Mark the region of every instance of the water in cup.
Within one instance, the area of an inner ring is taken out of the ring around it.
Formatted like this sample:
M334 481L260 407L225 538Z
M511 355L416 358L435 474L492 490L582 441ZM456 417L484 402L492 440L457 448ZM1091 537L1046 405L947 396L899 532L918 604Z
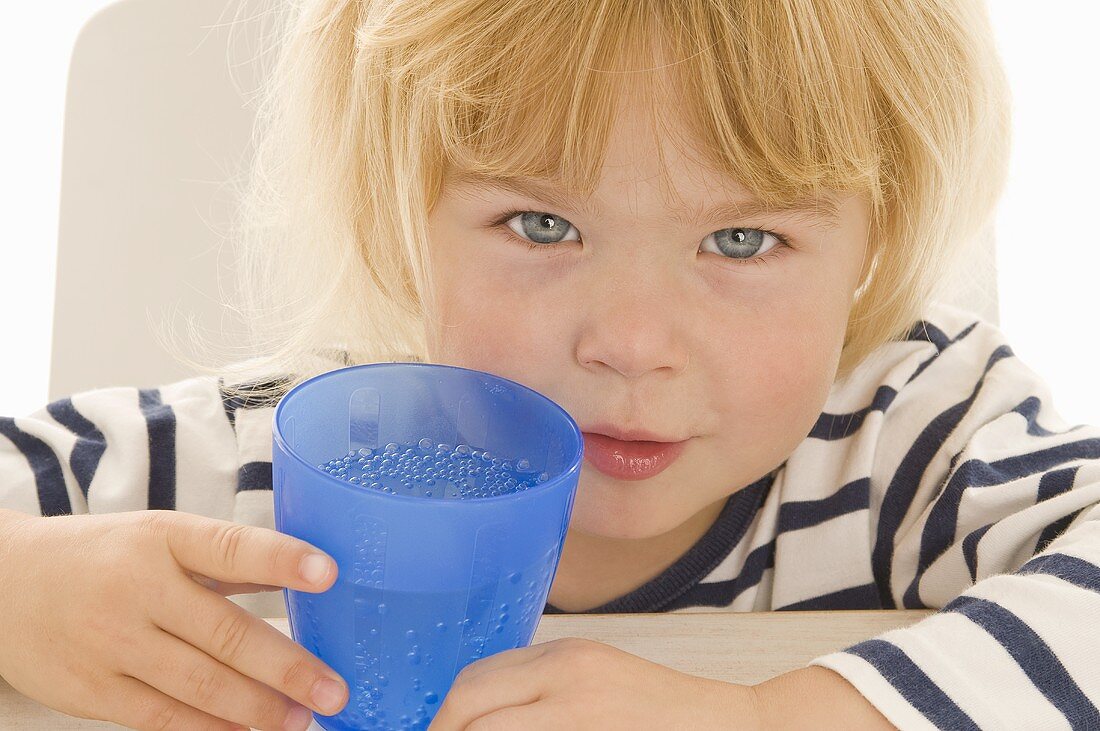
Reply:
M468 664L501 651L529 645L530 634L544 606L540 585L552 563L552 557L529 570L529 579L521 572L513 572L503 584L509 588L502 592L496 584L485 584L466 590L446 592L398 592L362 587L355 590L355 654L352 698L345 714L366 729L426 730L458 672ZM406 711L390 718L385 709L402 708ZM441 656L436 648L457 648ZM442 621L441 617L463 617Z
M468 499L497 496L526 490L548 479L547 474L532 469L527 459L502 459L487 450L465 445L434 444L428 437L409 444L390 443L380 450L365 448L351 451L316 466L333 476L358 485L392 494L441 499Z

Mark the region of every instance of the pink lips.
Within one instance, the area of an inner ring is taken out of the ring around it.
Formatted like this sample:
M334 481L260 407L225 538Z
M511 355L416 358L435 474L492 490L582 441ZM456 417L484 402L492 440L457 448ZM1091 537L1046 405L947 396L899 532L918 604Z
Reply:
M615 439L600 432L583 432L586 459L601 472L611 477L622 480L643 480L657 475L673 463L683 451L688 440L672 442Z

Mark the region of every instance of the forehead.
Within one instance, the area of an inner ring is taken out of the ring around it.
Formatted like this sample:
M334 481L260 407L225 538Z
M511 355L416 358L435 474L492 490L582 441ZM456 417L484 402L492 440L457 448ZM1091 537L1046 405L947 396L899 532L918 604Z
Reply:
M761 216L783 215L787 220L797 220L826 231L840 226L845 203L835 195L803 198L780 204L770 204L753 197L737 198L721 198L711 191L706 199L667 205L661 212L683 227ZM545 203L556 210L581 211L591 218L600 218L609 209L601 206L601 193L581 195L563 188L551 181L533 178L484 176L471 173L457 173L452 178L447 188L458 196L477 199L493 192L512 193ZM628 203L636 198L628 198Z
M512 192L569 210L586 212L595 218L609 210L611 201L635 214L657 201L674 221L686 226L726 219L779 213L795 216L824 229L834 228L840 222L842 201L835 191L825 190L813 195L789 196L783 200L763 201L717 166L683 116L677 75L655 74L644 77L645 81L624 83L616 95L597 179L588 188L562 179L504 173L486 174L464 169L450 169L445 176L445 187L466 195L492 190Z

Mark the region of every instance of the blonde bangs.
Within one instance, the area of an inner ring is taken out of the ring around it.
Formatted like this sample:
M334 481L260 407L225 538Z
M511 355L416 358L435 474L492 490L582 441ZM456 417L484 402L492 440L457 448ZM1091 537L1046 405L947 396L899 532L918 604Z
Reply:
M369 41L380 45L400 38L405 50L393 69L418 91L410 100L409 117L425 119L422 149L444 169L497 177L532 177L554 181L574 192L590 193L598 181L613 117L623 95L639 93L676 101L694 138L675 142L702 152L710 165L767 202L781 203L830 190L871 192L881 163L875 114L861 56L826 58L824 68L807 61L788 27L781 26L782 7L774 3L718 3L705 0L658 2L595 0L584 3L509 2L492 4L500 12L472 15L459 4L441 7L439 18L409 17L405 29L392 16L384 18L385 30L372 33ZM463 52L440 46L431 34L436 27L446 27ZM476 3L483 13L489 3Z
M463 172L492 177L528 177L552 180L575 192L590 193L598 181L613 117L621 94L631 92L630 74L649 55L654 23L645 3L593 2L562 4L533 1L439 4L441 17L425 25L423 17L410 18L408 34L387 17L386 34L398 33L407 44L399 66L416 92L409 100L409 117L427 122L421 150L439 172ZM429 31L434 25L445 27L461 49L441 44Z

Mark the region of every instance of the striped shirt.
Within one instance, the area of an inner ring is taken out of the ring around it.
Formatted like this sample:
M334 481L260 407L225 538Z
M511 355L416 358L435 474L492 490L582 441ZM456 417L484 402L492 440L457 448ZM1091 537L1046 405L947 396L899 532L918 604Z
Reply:
M955 306L934 304L904 338L884 344L834 387L810 433L777 469L731 495L717 520L691 548L657 578L590 612L745 611L824 609L932 608L939 610L918 622L809 661L842 674L899 729L1100 728L1100 635L1093 630L1100 608L1100 427L1068 424L1054 411L1048 386L1013 354L1000 329ZM229 397L220 379L205 375L153 389L113 388L84 392L55 402L25 417L0 419L0 506L38 515L151 509L175 509L272 529L274 523L270 464L273 403ZM285 614L280 593L234 596L236 602L266 617Z

